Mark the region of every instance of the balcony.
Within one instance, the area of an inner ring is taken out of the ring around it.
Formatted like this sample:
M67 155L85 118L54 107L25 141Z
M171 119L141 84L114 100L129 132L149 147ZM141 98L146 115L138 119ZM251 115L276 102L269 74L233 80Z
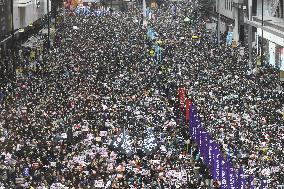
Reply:
M279 39L284 39L284 19L274 17L264 16L264 25L262 28L262 17L260 16L253 16L252 20L246 20L246 23L254 27L261 29L263 29L264 33L279 37ZM284 41L281 40L277 42L277 44L281 43L281 45L284 45Z

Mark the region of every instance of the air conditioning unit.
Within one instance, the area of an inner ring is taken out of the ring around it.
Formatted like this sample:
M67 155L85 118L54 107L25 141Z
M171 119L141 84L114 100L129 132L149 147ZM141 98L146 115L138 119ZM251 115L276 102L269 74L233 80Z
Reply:
M17 7L25 7L32 4L32 0L15 0L14 5Z

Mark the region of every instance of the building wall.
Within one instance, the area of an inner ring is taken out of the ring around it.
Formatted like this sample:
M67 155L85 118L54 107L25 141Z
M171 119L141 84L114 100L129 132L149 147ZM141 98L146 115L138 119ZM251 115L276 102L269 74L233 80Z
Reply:
M218 13L218 9L220 10L220 14L226 17L231 19L235 21L233 28L233 40L238 41L239 41L239 27L238 8L236 8L232 5L235 3L243 3L243 0L216 0L216 9ZM221 7L218 7L218 3L220 3L219 6ZM228 25L224 26L227 28Z
M234 0L216 0L216 8L218 13L218 1L220 4L220 8L219 6L220 14L224 15L224 16L229 18L234 19L234 16L233 3Z
M16 2L14 6L14 27L15 29L27 27L30 24L42 17L47 13L47 0L38 0L40 1L40 5L38 8L36 5L36 0L31 0L31 3L28 4L24 7L19 7ZM51 4L50 0L49 1L49 7L51 11Z
M263 0L263 4L264 8L263 15L266 16L274 16L275 13L277 9L277 4L279 7L279 5L281 6L281 10L283 10L283 0L273 0L275 1L269 0ZM255 0L256 2L256 15L254 16L262 16L262 0Z
M10 18L11 20L10 7L10 1L8 0L0 0L0 39L9 33L11 29Z

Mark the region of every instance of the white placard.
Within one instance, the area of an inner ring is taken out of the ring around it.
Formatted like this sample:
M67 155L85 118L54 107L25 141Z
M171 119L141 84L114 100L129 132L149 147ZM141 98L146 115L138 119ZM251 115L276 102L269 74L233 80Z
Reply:
M148 170L142 169L141 174L142 175L150 175L150 170Z
M104 187L104 181L102 180L96 180L95 183L95 187L98 188Z
M158 164L159 165L160 164L160 160L152 160L153 164Z
M100 137L108 136L107 135L107 131L100 131Z
M88 126L83 126L82 129L82 131L86 132L90 131L89 130Z
M67 134L66 133L62 133L61 136L63 139L67 139Z
M76 30L80 29L76 26L73 26L74 31L75 30Z

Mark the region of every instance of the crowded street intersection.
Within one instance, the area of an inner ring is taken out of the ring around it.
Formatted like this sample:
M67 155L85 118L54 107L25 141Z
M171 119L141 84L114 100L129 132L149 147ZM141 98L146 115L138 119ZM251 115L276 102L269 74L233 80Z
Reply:
M259 67L250 67L247 50L241 56L238 49L216 41L216 36L205 30L206 18L198 12L194 12L192 3L182 3L177 5L166 4L147 12L143 18L142 10L135 7L124 12L116 10L106 11L100 14L86 14L80 11L67 10L65 20L57 29L53 43L48 53L44 54L32 61L28 55L18 58L19 71L15 81L9 81L1 86L0 105L1 153L0 170L0 189L92 189L96 188L139 189L177 189L220 188L224 189L273 188L284 184L284 103L283 84L279 82L278 69L267 65ZM192 18L190 22L185 22L188 16ZM6 61L11 61L7 55Z

